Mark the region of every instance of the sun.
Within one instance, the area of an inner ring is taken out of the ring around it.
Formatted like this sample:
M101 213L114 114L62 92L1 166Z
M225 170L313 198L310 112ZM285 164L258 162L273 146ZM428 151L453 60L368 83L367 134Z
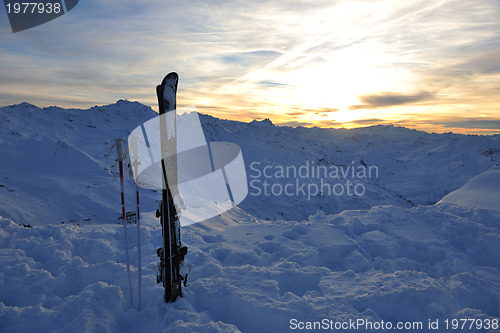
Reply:
M340 110L335 120L344 122L351 120L355 117L355 112L348 112L350 106L360 104L359 97L365 94L383 91L396 91L405 87L410 80L404 72L396 70L392 64L398 60L394 56L382 50L373 43L367 43L363 45L354 46L329 54L323 54L321 61L310 61L306 64L286 71L282 71L279 80L290 87L287 95L281 97L277 103L290 103L308 109L328 108Z
M286 54L265 65L250 72L218 90L218 93L236 96L244 96L245 100L251 101L256 105L266 105L262 109L268 110L272 119L272 113L282 113L274 117L282 118L290 109L302 110L302 115L295 115L295 120L305 123L321 125L325 120L338 123L345 123L364 118L368 116L383 119L383 110L372 110L366 113L358 106L355 111L351 106L362 104L362 96L388 91L400 92L411 91L415 78L407 67L396 65L405 61L399 53L386 50L382 44L374 40L366 40L337 48L325 48L321 51ZM328 114L318 114L317 110L329 110ZM332 40L330 44L335 45L336 41Z

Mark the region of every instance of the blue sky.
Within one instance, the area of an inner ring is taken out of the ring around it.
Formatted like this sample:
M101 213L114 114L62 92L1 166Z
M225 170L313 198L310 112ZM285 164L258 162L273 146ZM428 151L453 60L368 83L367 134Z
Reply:
M269 117L277 124L329 127L351 127L390 123L429 131L473 133L500 133L499 95L500 91L500 1L414 1L377 0L373 1L185 1L81 1L72 11L50 22L15 34L11 32L5 9L0 9L0 106L28 101L39 106L85 107L113 103L119 99L135 100L156 108L155 87L167 72L176 71L180 76L178 105L196 105L198 111L223 118L247 121Z

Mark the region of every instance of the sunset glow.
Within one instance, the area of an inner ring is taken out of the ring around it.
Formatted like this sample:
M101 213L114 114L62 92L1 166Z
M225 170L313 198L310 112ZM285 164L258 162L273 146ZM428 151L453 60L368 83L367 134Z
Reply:
M497 59L500 52L500 3L494 1L466 2L455 0L431 1L318 1L313 5L305 1L284 2L280 1L259 2L237 1L215 3L199 1L184 3L149 2L138 10L132 1L120 2L120 16L115 13L116 8L93 1L82 3L62 19L13 35L4 19L1 29L2 41L0 52L3 66L0 70L0 102L5 105L26 101L41 106L84 107L112 103L119 99L137 100L156 109L155 86L168 71L178 71L180 78L178 105L195 105L200 112L223 118L244 121L269 118L277 125L351 128L381 124L392 124L426 131L489 134L500 133L500 67Z

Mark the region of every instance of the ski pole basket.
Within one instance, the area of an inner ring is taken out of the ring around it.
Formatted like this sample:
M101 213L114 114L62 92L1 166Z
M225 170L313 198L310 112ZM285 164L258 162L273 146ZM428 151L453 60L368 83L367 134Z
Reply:
M137 216L135 211L130 211L126 212L126 221L130 224L136 224L137 220Z

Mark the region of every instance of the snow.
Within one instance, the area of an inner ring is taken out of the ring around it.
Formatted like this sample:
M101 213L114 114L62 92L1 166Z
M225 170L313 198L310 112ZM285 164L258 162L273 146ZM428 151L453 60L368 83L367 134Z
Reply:
M438 202L441 203L447 203L461 205L467 207L500 210L500 198L499 194L500 184L500 168L496 168L485 172L472 178L467 184L447 195Z
M55 107L41 109L27 103L0 108L0 141L3 145L0 184L0 332L282 332L307 330L292 329L291 323L313 323L328 319L338 323L361 319L373 323L422 322L424 328L411 330L380 329L372 331L445 332L444 320L471 318L492 321L500 316L500 214L498 210L500 137L426 133L389 126L379 126L353 130L279 127L268 121L247 124L203 116L201 120L207 141L234 142L240 146L249 177L256 174L249 166L258 161L261 167L300 166L308 162L331 167L378 166L379 176L370 178L343 177L327 180L345 184L348 179L366 187L364 196L315 195L308 200L302 196L248 196L239 206L207 221L182 228L182 241L189 249L185 262L192 265L190 286L183 289L184 297L171 304L164 304L162 287L156 284L154 266L158 261L156 250L161 244L161 228L154 214L161 193L141 189L142 225L142 310L130 304L127 283L123 228L117 221L120 209L119 184L107 173L104 156L116 137L127 137L130 131L157 114L138 102L119 101L115 104L83 110L67 110ZM137 234L133 226L128 233L134 303L137 304ZM128 206L133 208L135 185L129 180L126 186ZM284 186L290 182L290 177L274 177L267 181ZM439 320L440 330L429 330L428 320ZM319 180L309 177L299 179L307 185ZM365 332L371 330L362 328L342 331ZM498 330L472 329L476 332Z

